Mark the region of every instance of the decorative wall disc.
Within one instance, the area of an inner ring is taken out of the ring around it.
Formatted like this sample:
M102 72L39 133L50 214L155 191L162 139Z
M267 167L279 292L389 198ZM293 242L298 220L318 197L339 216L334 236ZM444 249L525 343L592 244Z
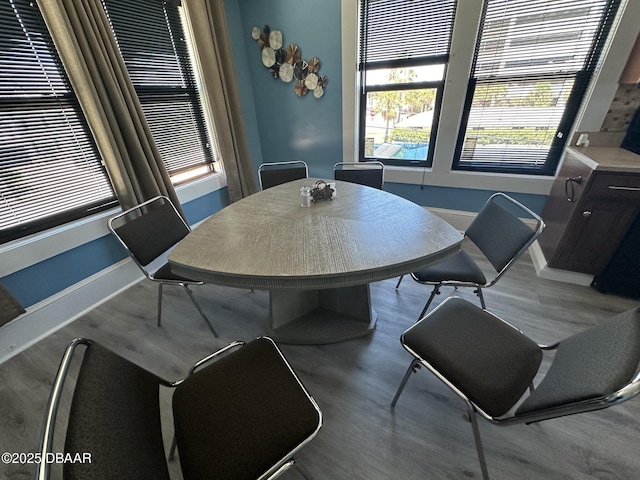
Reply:
M262 61L265 66L269 68L273 66L276 62L275 58L275 54L274 50L270 47L264 47L262 51Z
M258 27L253 27L252 32L252 37L254 40L258 40L260 38L261 34L261 29Z
M260 37L258 40L259 47L262 49L269 46L270 27L268 25L264 25L264 26L261 32Z
M275 50L281 49L282 45L282 33L278 30L274 30L270 32L269 37L269 46Z
M317 75L314 73L310 73L304 78L305 85L309 90L313 90L317 87L318 79Z
M280 65L279 75L281 80L284 82L288 83L292 81L294 75L293 70L293 66L288 63L284 63Z
M320 75L318 79L318 85L323 88L327 86L328 82L328 78L324 75Z
M323 87L319 86L318 86L313 90L313 94L315 98L320 98L323 96L324 92L324 91Z
M301 54L297 45L293 44L289 45L286 49L286 62L293 65L301 59Z
M304 80L308 74L308 65L306 61L302 60L298 60L294 65L294 75L296 79L300 80Z
M295 93L299 96L303 96L307 94L308 90L303 81L298 81L295 86L294 89Z
M320 62L318 58L314 57L309 60L308 64L309 68L309 73L317 73L320 67Z

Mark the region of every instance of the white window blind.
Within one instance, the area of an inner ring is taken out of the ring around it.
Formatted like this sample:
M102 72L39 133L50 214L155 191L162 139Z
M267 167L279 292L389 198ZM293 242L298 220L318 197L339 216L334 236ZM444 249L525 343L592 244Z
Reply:
M107 206L116 200L75 95L70 86L36 3L28 0L0 0L0 241L4 242L80 217L98 208Z
M361 60L370 66L377 62L397 60L423 59L427 57L447 56L449 52L456 4L455 0L363 0L361 19Z
M466 113L454 168L479 170L486 169L530 173L553 174L575 119L576 114L595 68L604 42L609 32L619 1L601 0L488 0L484 13L472 71Z
M128 71L139 98L153 137L167 170L172 174L214 162L218 157L206 125L197 84L180 15L179 2L156 0L102 0L108 15Z

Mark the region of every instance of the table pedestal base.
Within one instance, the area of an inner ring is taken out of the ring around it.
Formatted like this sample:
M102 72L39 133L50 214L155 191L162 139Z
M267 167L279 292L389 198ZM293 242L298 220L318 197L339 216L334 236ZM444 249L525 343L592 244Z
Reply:
M370 333L375 327L377 315L371 306L369 284L349 287L315 290L301 290L283 289L270 291L270 311L267 327L268 335L278 342L293 344L323 344L334 343L361 337Z

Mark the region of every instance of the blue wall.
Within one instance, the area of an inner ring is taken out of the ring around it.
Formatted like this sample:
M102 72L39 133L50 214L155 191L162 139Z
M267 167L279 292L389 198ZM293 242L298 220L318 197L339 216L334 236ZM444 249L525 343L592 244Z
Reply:
M258 126L254 104L253 88L251 76L248 68L249 64L244 41L247 36L243 29L239 4L237 0L225 0L225 12L229 29L229 35L232 46L233 54L235 65L237 84L241 99L241 103L246 134L249 141L249 148L252 162L255 166L254 170L257 171L258 166L263 163ZM251 49L252 59L255 54L255 50ZM252 41L250 34L248 39Z
M240 23L232 22L233 0L228 0L226 5L230 33L234 51L244 50L247 63L243 65L243 54L235 58L237 72L245 72L250 79L258 133L258 138L249 136L250 141L259 141L262 159L253 158L255 171L261 162L303 160L308 163L311 176L328 177L332 175L332 166L342 160L342 122L340 0L303 1L283 0L264 1L260 0L238 0ZM328 76L328 84L323 97L316 99L311 92L301 98L294 93L295 78L290 84L274 78L262 63L261 52L257 42L251 38L251 31L254 26L261 28L268 24L272 30L280 30L283 35L283 46L297 44L305 61L316 56L320 61L319 74ZM249 98L243 95L242 100L245 106Z
M417 204L430 207L454 210L477 212L494 192L489 190L467 189L449 187L395 183L385 183L384 190L407 199ZM536 213L541 213L548 196L505 191L504 192L525 205Z

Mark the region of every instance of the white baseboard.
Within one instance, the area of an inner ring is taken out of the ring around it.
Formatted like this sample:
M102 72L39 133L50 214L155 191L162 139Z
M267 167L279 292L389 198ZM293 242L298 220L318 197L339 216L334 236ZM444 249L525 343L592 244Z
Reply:
M91 310L144 278L138 267L131 260L127 258L48 298L28 308L24 314L5 325L0 330L0 364Z
M590 286L595 276L586 274L556 269L548 267L544 254L537 240L529 249L529 250L537 275L541 278L579 285L584 286Z

